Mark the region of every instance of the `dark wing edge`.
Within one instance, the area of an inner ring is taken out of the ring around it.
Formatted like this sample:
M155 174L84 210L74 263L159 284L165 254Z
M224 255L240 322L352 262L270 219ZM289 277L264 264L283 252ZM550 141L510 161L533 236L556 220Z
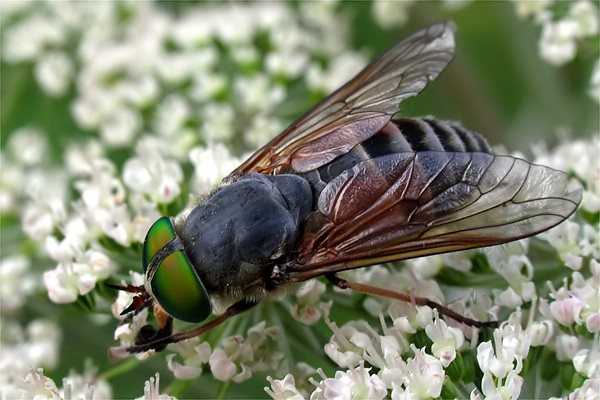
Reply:
M323 191L319 201L319 209L328 221L318 233L306 236L298 263L289 267L288 276L291 281L301 281L325 274L382 263L448 252L500 244L537 234L562 222L575 211L582 198L582 186L572 180L563 172L508 156L498 156L482 153L459 153L423 152L390 155L359 164L334 180ZM356 196L360 192L363 198Z
M365 68L352 79L333 93L254 154L227 177L225 181L232 181L243 175L253 172L269 174L279 173L291 167L297 172L304 172L318 167L347 152L351 147L374 134L384 126L398 110L399 103L404 99L415 95L422 91L429 80L434 80L453 58L455 45L454 36L455 25L451 22L447 21L429 26L414 33L398 43Z

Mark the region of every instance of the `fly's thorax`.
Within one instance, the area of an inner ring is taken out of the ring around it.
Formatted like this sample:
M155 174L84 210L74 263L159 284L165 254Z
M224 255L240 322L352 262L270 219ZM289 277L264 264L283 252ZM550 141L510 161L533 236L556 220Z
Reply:
M313 206L312 192L307 181L298 175L283 175L269 176L258 174L250 174L237 181L220 187L209 197L195 207L189 214L179 230L179 235L189 257L211 296L219 296L224 299L261 297L273 289L271 275L274 267L289 258L296 249L301 236L302 223Z

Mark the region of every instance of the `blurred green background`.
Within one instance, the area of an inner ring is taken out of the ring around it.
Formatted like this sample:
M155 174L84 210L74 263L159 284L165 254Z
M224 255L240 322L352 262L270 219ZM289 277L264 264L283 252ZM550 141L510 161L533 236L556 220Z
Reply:
M562 67L555 67L542 60L538 54L539 27L528 20L516 17L513 3L508 1L473 2L450 8L445 3L422 1L411 5L407 23L398 29L384 30L374 21L370 2L348 2L340 5L340 15L350 20L352 45L356 49L368 52L372 58L409 33L432 22L450 19L457 25L457 49L454 61L422 94L401 104L402 115L410 116L433 115L439 118L461 121L465 127L482 133L494 145L502 144L510 151L518 150L529 155L532 144L542 142L550 147L559 141L559 131L565 131L571 137L591 136L599 131L598 105L587 94L592 70L599 53L597 40L581 44L584 48L574 61ZM99 326L89 322L93 315L77 306L61 306L52 304L43 292L31 298L20 314L13 317L25 323L41 316L57 320L64 331L60 368L46 373L58 382L72 369L82 370L85 358L91 358L112 384L116 397L128 398L140 396L144 381L160 370L163 389L173 380L162 356L144 362L130 361L123 364L110 364L106 350L115 344L113 337L115 322ZM9 64L2 60L0 64L1 84L0 111L1 142L3 149L12 132L24 126L39 126L50 135L53 158L59 163L66 143L96 135L79 128L70 113L70 102L77 89L72 86L67 94L58 98L48 96L36 85L31 64ZM239 384L216 383L207 372L195 382L175 382L174 392L184 397L215 397L221 395L234 398L265 397L266 374L257 374L249 381ZM297 323L286 327L289 318L282 323L285 334L290 337L290 353L302 352L304 360L315 365L323 359L322 348L331 334L323 322L310 328ZM2 250L28 245L19 232L18 222L5 217L2 221ZM278 315L288 315L286 303L265 305L241 323L247 324L269 314L276 322ZM175 15L203 5L193 2L160 2L160 6ZM340 324L356 315L345 311L358 308L356 304L345 304L345 308L334 306L333 317ZM33 267L40 270L52 268L53 264L47 260L37 259ZM222 328L231 333L246 331L231 321ZM331 295L341 303L349 301L345 296ZM335 366L331 363L321 366L330 373ZM307 99L297 99L308 107ZM315 353L306 354L307 347Z

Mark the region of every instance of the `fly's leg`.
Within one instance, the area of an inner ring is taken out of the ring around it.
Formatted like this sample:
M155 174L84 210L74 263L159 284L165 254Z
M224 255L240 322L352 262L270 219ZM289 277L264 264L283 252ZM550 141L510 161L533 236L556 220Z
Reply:
M389 298L421 306L428 306L438 311L442 315L446 316L466 325L481 328L497 328L499 325L499 321L489 321L483 322L472 319L454 311L440 304L426 298L413 296L374 286L350 282L344 279L340 278L335 274L325 274L326 278L335 285L342 289L349 289L366 294Z
M137 337L135 346L111 348L110 353L117 358L121 358L130 354L143 352L151 350L161 351L169 344L189 339L200 335L214 328L224 322L231 317L243 312L255 306L258 303L242 300L229 307L223 314L204 324L193 329L187 331L176 333L169 332L166 336L168 325L172 326L172 320L156 332L153 337ZM150 340L145 343L144 340Z
M169 316L166 321L165 325L157 330L151 325L145 325L141 328L136 337L135 341L135 345L138 346L163 340L168 338L172 335L173 331L173 318ZM161 345L157 345L153 350L160 351L165 350L167 343Z

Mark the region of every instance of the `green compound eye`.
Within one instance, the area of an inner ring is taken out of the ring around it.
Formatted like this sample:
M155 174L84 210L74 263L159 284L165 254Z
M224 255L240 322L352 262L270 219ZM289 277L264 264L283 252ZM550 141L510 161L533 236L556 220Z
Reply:
M142 263L144 271L145 272L152 258L160 249L173 240L176 236L172 223L168 217L160 217L151 227L146 236L142 251Z
M177 319L189 322L200 322L207 318L211 311L209 297L194 267L183 250L176 250L159 263L150 283L153 295L163 309L173 317ZM145 271L153 258L163 247L177 237L169 217L163 217L156 221L147 234L142 253L143 264Z

